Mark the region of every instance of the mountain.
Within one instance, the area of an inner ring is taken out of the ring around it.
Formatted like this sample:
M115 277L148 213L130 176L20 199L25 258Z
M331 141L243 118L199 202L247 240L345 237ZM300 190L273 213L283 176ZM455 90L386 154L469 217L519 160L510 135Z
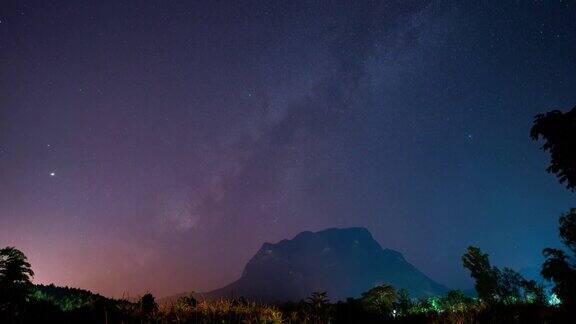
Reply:
M205 298L214 298L239 296L271 302L296 301L307 297L314 291L327 291L331 301L340 300L350 297L357 297L377 284L388 283L399 289L407 289L412 297L439 295L445 292L447 288L431 279L405 260L401 253L388 249L383 249L366 228L332 228L317 232L302 232L290 240L284 240L275 244L265 243L247 264L240 279L222 288L203 294Z

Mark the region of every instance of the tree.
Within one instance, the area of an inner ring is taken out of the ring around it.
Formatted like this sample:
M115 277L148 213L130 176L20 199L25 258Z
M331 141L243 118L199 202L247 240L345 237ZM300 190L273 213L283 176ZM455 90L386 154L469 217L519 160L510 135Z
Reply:
M328 306L329 300L327 296L327 292L313 292L311 296L306 299L306 304L310 312L310 317L313 323L322 323L327 322L328 318Z
M500 300L504 303L509 304L513 304L518 302L522 300L525 280L522 275L515 271L507 267L502 270L499 275L498 288L498 293Z
M551 163L547 171L556 175L561 183L565 184L567 188L573 192L576 191L576 106L566 113L556 110L536 116L530 133L532 140L545 139L542 149L551 153ZM576 315L576 265L573 260L576 256L576 209L572 208L568 213L561 216L559 229L561 239L571 256L562 250L551 248L544 249L543 253L546 259L543 265L542 274L544 278L555 283L553 291L560 300L562 307Z
M540 147L545 151L551 152L551 161L546 170L550 173L555 174L558 178L560 183L565 184L569 190L576 191L576 106L571 110L565 113L558 110L551 111L544 114L540 114L536 116L530 132L530 137L534 140L544 139L544 144Z
M560 300L564 309L576 312L576 265L571 260L565 251L559 249L547 248L543 252L547 260L543 263L542 276L546 279L554 282L555 286L552 290ZM560 217L560 236L563 242L572 254L572 260L576 257L576 208L572 208L569 213L565 214Z
M397 298L396 290L393 286L386 284L381 285L377 286L362 294L361 300L367 309L374 312L385 315L389 315Z
M461 290L450 290L446 295L441 298L440 302L442 310L457 311L464 311L469 303L471 302L471 298L467 297Z
M419 297L413 305L411 312L418 313L433 313L438 312L439 308L438 307L437 299L432 297Z
M510 268L506 267L502 270L490 265L488 255L482 252L479 248L470 246L462 258L465 267L470 270L472 276L475 280L475 288L481 300L489 304L500 303L506 304L527 303L545 304L545 300L544 287L533 280L526 280L521 274Z
M311 306L312 308L316 309L320 309L324 307L328 304L329 300L327 297L327 292L313 292L311 296L307 298L307 304Z
M470 246L462 257L462 260L464 267L471 271L471 277L475 279L475 288L480 299L486 302L491 303L497 299L498 295L498 291L499 270L496 268L491 266L488 255L482 252L478 247Z
M399 311L401 315L406 316L409 312L410 308L413 306L413 303L409 296L409 292L405 289L400 289L397 294L397 299L396 306Z
M191 293L190 294L186 296L182 296L177 299L176 304L177 307L186 308L192 308L196 307L198 302L197 301L195 297L194 299L194 295L195 294Z
M30 278L34 276L31 266L23 252L13 247L7 247L0 250L0 283L4 286L30 286L31 284Z
M34 276L31 266L23 252L13 247L7 247L0 250L0 314L4 313L10 316L17 316L21 310L31 290L32 284L30 278Z
M155 297L150 293L145 293L140 299L138 304L140 309L141 315L145 318L149 320L151 320L154 316L157 310L158 310L158 306L155 300Z
M525 280L523 284L524 292L524 300L529 303L541 305L545 305L547 301L546 296L543 285L538 283L534 280Z
M563 244L572 252L575 257L576 255L576 208L572 208L569 212L561 216L559 222L560 223L559 230L561 239Z

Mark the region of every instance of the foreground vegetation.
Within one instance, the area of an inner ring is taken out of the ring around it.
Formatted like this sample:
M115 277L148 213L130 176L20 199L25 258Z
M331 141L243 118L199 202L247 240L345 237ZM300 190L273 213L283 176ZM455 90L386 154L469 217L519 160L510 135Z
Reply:
M326 292L317 292L301 302L278 305L269 305L248 301L242 298L207 301L198 301L193 295L182 297L172 304L159 306L152 294L145 294L137 301L107 298L85 290L32 284L30 278L35 275L24 254L12 246L0 250L0 323L219 323L429 323L576 323L576 208L560 217L560 237L565 249L549 248L544 249L545 262L542 268L542 276L554 284L551 296L547 296L542 285L533 280L528 280L510 268L500 269L490 264L489 256L476 247L469 247L462 257L463 266L468 269L475 282L477 298L472 298L459 291L451 291L443 296L417 299L411 298L405 290L397 290L393 287L385 284L374 287L360 296L331 304ZM543 149L551 153L552 160L548 171L557 175L561 183L565 184L569 190L576 191L576 107L566 113L555 111L537 116L531 134L533 140L544 139Z

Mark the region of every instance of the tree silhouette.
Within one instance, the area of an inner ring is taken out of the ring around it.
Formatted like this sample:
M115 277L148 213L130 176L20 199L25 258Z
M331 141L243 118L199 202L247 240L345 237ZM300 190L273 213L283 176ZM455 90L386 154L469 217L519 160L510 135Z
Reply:
M23 252L13 247L7 247L0 250L0 315L14 316L18 316L24 306L32 285L30 278L34 276L31 266Z
M311 296L307 298L307 303L314 308L319 309L327 305L329 301L327 297L327 292L313 292Z
M471 277L475 279L475 288L480 299L486 302L491 303L497 299L498 293L498 288L499 270L496 268L491 266L489 261L488 254L483 253L478 247L470 246L462 257L463 266L471 271Z
M534 280L526 280L523 282L524 294L524 300L529 303L540 305L545 305L547 302L546 296L543 285L538 283Z
M472 276L475 280L475 288L481 300L490 304L496 303L513 304L520 302L538 303L542 304L544 299L544 294L543 287L532 280L527 280L519 273L510 268L506 267L502 270L490 265L488 254L483 253L479 248L470 246L462 257L464 267L470 270Z
M541 137L545 141L541 148L551 153L551 162L547 169L548 172L556 175L561 183L566 185L569 190L576 191L576 106L568 112L564 113L558 110L551 111L544 114L540 114L535 117L534 124L530 131L530 135L533 140L539 140Z
M154 316L157 310L158 310L158 306L155 300L155 297L150 293L145 293L140 299L138 304L140 309L141 315L145 318L149 320L151 320Z
M311 296L306 299L306 304L310 311L310 317L313 323L323 323L327 321L329 316L328 317L328 312L329 300L327 296L327 292L313 292Z
M556 110L536 116L530 134L533 140L537 140L541 138L545 140L542 149L551 153L551 163L546 171L556 174L560 182L573 192L576 191L576 106L566 113ZM548 248L544 249L543 253L546 259L542 269L542 276L555 284L553 291L560 300L563 308L576 316L576 265L573 260L576 256L576 209L572 208L568 213L561 216L559 229L561 240L566 246L571 256L561 249Z
M522 296L521 293L525 279L517 272L511 269L506 267L499 274L498 294L504 303L513 304L520 300Z
M441 308L446 310L455 311L464 311L471 302L471 298L467 297L461 290L450 290L445 296L441 298L440 302L442 307Z
M368 310L376 312L385 315L389 315L397 298L396 290L393 286L386 284L381 285L377 286L362 294L361 300Z
M569 213L565 214L560 217L560 236L563 242L572 254L572 258L563 250L551 248L544 249L544 253L546 260L543 265L542 274L545 279L550 280L555 284L553 291L559 298L564 309L576 312L576 265L572 262L576 256L576 208L572 208Z
M406 316L408 313L410 308L412 307L413 303L409 295L409 292L405 289L400 289L397 293L397 299L396 306L398 310L399 310L401 315Z

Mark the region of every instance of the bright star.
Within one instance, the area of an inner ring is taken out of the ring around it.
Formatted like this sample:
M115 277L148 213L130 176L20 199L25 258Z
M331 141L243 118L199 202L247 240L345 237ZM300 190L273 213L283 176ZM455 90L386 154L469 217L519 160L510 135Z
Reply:
M51 177L55 177L56 175L56 173L54 172L50 172L49 175Z

